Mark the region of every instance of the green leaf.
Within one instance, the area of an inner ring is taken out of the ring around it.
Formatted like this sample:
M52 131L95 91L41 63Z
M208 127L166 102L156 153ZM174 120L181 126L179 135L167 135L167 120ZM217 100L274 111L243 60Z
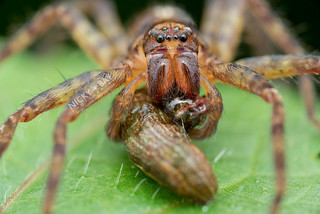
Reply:
M270 147L270 128L271 106L258 97L228 86L218 85L224 100L224 112L216 134L208 139L194 142L205 154L211 163L219 181L218 193L212 202L204 206L195 204L174 194L165 188L160 186L134 167L128 159L124 145L111 142L104 134L104 125L109 117L109 111L116 92L104 99L87 110L74 122L68 126L68 148L66 161L55 204L55 213L235 213L268 213L274 194L274 172L272 155ZM1 204L14 194L12 201L4 213L40 213L48 174L48 165L53 144L53 131L58 115L65 109L61 107L39 116L31 122L19 124L11 144L0 161L0 200ZM282 84L277 84L284 99L287 114L286 129L286 151L288 182L288 190L282 205L282 213L320 213L320 207L320 134L307 119L301 99L297 91ZM78 50L70 49L62 49L46 56L35 55L25 52L12 57L0 65L0 119L1 123L12 113L21 107L23 103L39 93L63 81L57 69L68 79L85 71L98 68Z

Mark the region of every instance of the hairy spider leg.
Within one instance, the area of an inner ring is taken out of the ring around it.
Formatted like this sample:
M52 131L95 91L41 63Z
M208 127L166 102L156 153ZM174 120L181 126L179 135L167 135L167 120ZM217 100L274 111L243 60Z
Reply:
M249 0L248 2L233 0L206 0L206 9L203 16L201 29L205 38L209 45L209 50L218 56L224 61L231 61L234 57L240 38L241 34L243 30L244 12L247 11L259 22L266 35L287 54L304 54L305 51L294 36L290 32L277 15L273 13L268 3L264 0ZM306 75L301 75L299 78L299 85L306 108L309 120L320 130L320 122L315 117L315 94L313 84L310 76ZM248 7L246 11L244 7ZM234 16L230 16L230 14L234 14Z
M193 129L189 131L188 132L188 133L192 138L199 139L205 138L210 136L216 131L218 122L221 116L223 108L222 98L220 93L213 83L211 83L202 73L200 77L201 79L201 84L204 89L206 93L205 97L208 103L209 112L208 114L208 118L206 122L202 128L198 129Z
M276 44L287 54L304 54L305 52L301 45L300 45L298 41L284 24L281 20L272 10L269 4L264 0L248 0L248 7L247 12L251 14L260 24L260 26L272 41Z
M285 176L285 172L284 145L284 118L285 114L281 97L278 93L268 82L264 77L250 69L246 67L232 63L228 63L212 64L209 63L208 70L212 72L212 76L211 78L224 83L229 84L246 91L250 92L259 96L263 98L267 102L273 105L272 118L272 139L274 159L275 161L277 193L273 203L271 213L273 214L278 213L280 203L284 193L286 185L285 184L286 179Z
M44 112L59 106L67 103L71 97L80 87L103 71L89 71L66 81L44 92L43 92L27 102L21 109L11 115L4 123L0 128L0 157L9 145L10 142L14 134L16 127L19 122L28 122L35 118L38 115Z
M300 92L302 95L303 100L307 113L307 115L309 119L320 132L320 122L318 118L316 118L315 113L315 102L316 96L314 84L310 75L302 75L300 76L299 77L299 84Z
M104 35L97 30L78 9L71 5L66 3L61 3L45 7L45 8L36 14L30 22L23 27L9 39L0 52L0 62L11 55L20 51L26 48L30 45L40 36L50 28L54 23L58 22L62 24L71 35L78 45L101 66L106 69L110 67L110 61L112 58L112 53L113 49L109 41L105 39Z
M137 87L146 81L146 72L144 72L137 76L128 84L122 90L117 96L113 104L111 113L111 117L105 129L106 133L108 137L114 140L121 140L120 125L122 119L124 115L126 109L129 104L130 104Z
M122 56L127 53L128 45L126 35L120 20L118 14L116 13L117 9L115 5L112 1L108 0L84 0L78 1L80 0L72 2L76 6L86 13L91 16L99 28L110 42L114 49L113 54L114 57L118 56Z
M222 10L221 8L228 8L227 5L233 0L228 0L227 2L218 0L214 1L208 0L202 27L202 31L209 41L210 45L210 39L213 41L211 46L216 45L217 47L219 43L225 43L226 38L230 38L229 41L237 41L232 37L240 37L241 35L243 24L243 10L240 14L241 7L239 7L237 15L240 22L234 21L232 22L227 16L219 15L219 11L225 12L226 9ZM249 0L249 10L261 24L267 34L284 52L294 54L303 54L304 51L296 40L290 33L281 21L272 11L267 3L262 0ZM273 137L273 144L280 141L280 149L274 149L275 162L277 181L277 195L272 208L271 213L277 213L278 209L285 187L285 177L283 151L283 138L280 137ZM309 118L320 130L319 123L314 116L314 94L312 82L306 75L301 75L300 87L304 97ZM232 60L235 49L223 50L214 47L209 49L223 60ZM228 36L215 36L222 34L220 29L214 30L214 26L210 26L210 22L215 23L223 23L217 25L221 28L229 25L230 28ZM293 60L290 64L297 68L305 66L302 73L316 72L309 68L309 72L307 67L316 64L316 62L309 62L308 65L293 65ZM268 69L274 71L267 72L269 75L278 76L277 72L281 73L279 69ZM275 60L275 57L272 61L276 64L280 64L287 60L281 59ZM275 116L276 108L281 109L282 104L274 105L274 114ZM228 11L237 10L232 8L237 3L235 1L234 5L230 4ZM300 74L296 68L289 72L295 73L295 75ZM247 77L239 75L237 79L242 79ZM259 63L253 63L262 69L265 66L258 66ZM230 79L236 75L230 72ZM215 6L217 11L214 14L213 12ZM281 65L289 69L290 66ZM309 60L304 59L302 63ZM260 72L266 73L266 68L265 70ZM282 133L281 129L278 129L280 133ZM280 136L284 134L277 134L277 136ZM212 78L213 82L216 79ZM232 31L233 28L237 30ZM288 69L285 73L290 71ZM226 75L225 78L229 79ZM233 43L237 46L237 43ZM216 61L213 58L212 61ZM240 63L246 63L240 61Z
M272 12L271 8L267 1L263 0L249 0L249 8L248 12L252 14L260 24L264 31L274 43L278 45L283 52L287 54L305 54L306 52L302 46L300 45L298 41L294 36L288 29L281 20L276 14ZM316 127L320 132L320 122L315 116L315 92L312 80L310 75L301 75L299 78L299 83L300 91L306 107L307 113L309 119Z
M204 14L202 20L202 24L200 28L203 36L209 47L208 52L217 55L222 61L229 62L233 60L240 41L241 35L243 30L244 20L244 14L246 7L246 0L207 0L205 6Z
M310 73L316 74L320 74L320 57L316 56L308 55L269 55L271 56L252 57L241 59L234 62L236 63L248 67L263 76L268 79L273 79L298 75Z
M131 74L130 69L126 66L122 66L124 67L112 69L102 72L92 79L88 81L85 85L78 89L74 95L70 99L65 110L60 116L57 122L54 132L54 147L53 151L52 160L48 182L48 186L44 203L44 213L51 213L55 195L58 183L62 170L65 156L66 138L67 124L75 120L80 114L83 111L101 99L106 96L114 90L122 85L126 80L127 76ZM83 97L84 93L86 95L82 102L70 108L79 98L79 97Z

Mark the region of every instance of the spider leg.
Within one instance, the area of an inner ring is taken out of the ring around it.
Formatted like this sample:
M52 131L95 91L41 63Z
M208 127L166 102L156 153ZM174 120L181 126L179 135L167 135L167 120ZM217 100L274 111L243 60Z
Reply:
M272 126L271 130L274 159L275 161L276 178L277 192L272 206L271 213L274 214L278 212L280 203L284 194L286 185L285 170L284 147L284 118L285 114L283 105L282 100L276 89L273 88L264 77L250 69L246 67L232 63L222 63L218 64L209 64L208 69L212 74L211 79L235 86L236 87L252 93L258 95L273 106L272 117Z
M59 22L69 31L71 35L78 45L90 56L94 59L104 68L108 68L112 57L112 47L108 41L104 37L102 33L98 32L96 28L84 17L78 9L69 4L61 3L45 7L44 9L37 13L31 21L22 28L14 35L9 40L0 51L0 62L2 61L11 55L20 51L26 48L30 45L40 36L50 28L54 23Z
M315 89L310 75L301 75L299 78L299 84L300 92L302 95L307 113L307 115L309 119L320 132L320 122L318 118L316 118L315 113L315 97L316 97L315 93Z
M128 44L125 32L120 21L119 17L116 12L116 6L112 1L108 0L107 1L103 0L91 0L89 1L85 0L80 1L76 1L73 3L77 4L77 7L91 15L94 20L99 28L103 33L114 48L113 54L116 56L122 56L127 52Z
M278 45L286 54L304 54L305 52L303 48L299 43L297 39L292 35L288 29L277 15L273 13L271 8L267 1L263 0L248 0L248 13L252 14L255 19L259 22L264 31L274 43Z
M89 81L83 86L72 96L67 105L67 107L58 120L54 132L54 149L53 153L52 160L48 182L48 187L44 203L44 212L49 213L51 212L58 183L62 170L65 154L66 136L67 124L75 120L80 114L83 111L107 95L120 86L125 82L127 77L131 74L131 70L126 66L122 67L108 70L101 73ZM82 102L76 101L81 97L83 98ZM77 103L77 105L73 104Z
M274 79L284 77L294 76L309 73L320 74L320 57L316 56L308 55L272 55L270 56L252 57L238 60L235 63L248 67L263 76L268 79Z
M146 72L144 72L134 78L128 85L124 87L120 93L117 96L113 104L111 115L111 118L106 127L106 132L108 137L114 140L119 140L121 139L120 126L121 121L124 115L124 112L128 105L129 104L130 104L134 94L136 90L139 85L146 81Z
M235 63L243 65L252 69L263 76L269 79L273 79L278 78L292 76L309 73L320 74L320 57L316 56L306 55L297 56L287 55L278 55L274 56L270 56L254 57L240 60ZM304 99L305 99L308 116L315 126L320 130L320 122L315 118L313 104L314 104L313 93L306 93ZM308 79L304 80L306 81L301 81L300 87L304 88L303 92L309 91L314 92L312 88L312 84L307 84ZM302 77L306 78L307 76Z
M277 15L273 13L267 1L263 0L249 0L249 12L255 17L260 24L264 31L274 43L278 45L286 54L305 54L304 48L300 45L298 41L290 32ZM315 93L313 83L309 75L301 75L299 78L299 85L305 105L307 112L308 117L315 126L320 130L320 121L315 118Z
M201 75L201 85L202 85L206 92L206 99L208 103L209 112L208 117L208 119L205 124L201 129L192 129L187 133L191 136L189 137L200 139L205 138L209 136L216 131L217 126L219 119L220 119L223 108L222 99L221 95L216 87L203 75Z
M44 112L64 104L68 102L72 95L83 85L88 81L103 71L91 71L68 80L44 92L43 92L27 102L21 109L11 115L4 123L0 128L0 157L9 145L10 142L14 134L16 127L19 122L28 122L35 118L38 115Z
M224 61L228 62L232 60L239 44L244 23L244 14L246 7L246 0L207 0L204 13L202 20L201 31L203 36L205 40L209 46L209 52L214 54L218 56Z

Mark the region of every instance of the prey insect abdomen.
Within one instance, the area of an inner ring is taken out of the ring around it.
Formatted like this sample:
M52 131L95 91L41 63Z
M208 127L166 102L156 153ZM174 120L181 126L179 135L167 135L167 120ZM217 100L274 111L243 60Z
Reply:
M132 103L133 109L131 109L122 127L123 133L127 150L131 161L146 174L162 185L166 186L174 192L180 195L185 196L193 200L201 203L205 203L212 199L216 193L217 189L217 181L210 164L207 160L204 155L197 147L193 145L182 127L175 124L164 112L151 102L149 97L145 94L140 92L135 95Z

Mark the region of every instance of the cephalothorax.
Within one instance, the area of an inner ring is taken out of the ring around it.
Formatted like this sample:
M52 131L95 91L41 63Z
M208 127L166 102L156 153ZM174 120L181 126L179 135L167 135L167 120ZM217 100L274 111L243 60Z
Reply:
M270 38L274 42L288 54L304 54L303 50L275 15L271 13L269 6L262 0L225 0L207 1L201 32L196 29L190 17L182 10L173 6L156 6L149 9L136 20L125 35L110 1L94 0L91 1L77 1L71 4L61 3L46 7L35 16L33 20L9 40L0 51L0 61L28 46L51 25L58 21L68 30L76 42L106 70L90 71L66 81L42 93L30 100L19 110L11 115L0 128L0 157L8 146L19 122L28 122L41 113L61 105L68 106L59 118L54 133L55 144L44 208L45 213L51 212L55 193L62 169L65 152L67 124L75 120L81 112L120 86L125 86L115 99L110 120L106 128L107 136L118 141L125 135L121 129L127 124L123 121L126 110L130 105L137 87L146 82L148 94L146 100L157 104L147 107L153 111L155 107L159 107L160 111L154 110L155 114L167 114L163 123L159 118L159 124L163 128L168 115L176 122L186 120L186 131L192 138L204 138L209 136L215 131L222 112L222 98L214 83L221 82L234 86L257 95L273 106L272 117L272 140L276 171L277 193L270 212L277 213L280 202L285 190L284 151L284 110L281 97L267 80L277 78L310 73L320 73L320 57L308 55L284 55L268 56L244 59L232 63L242 30L246 12L250 13L261 25ZM204 203L212 199L217 189L216 179L207 164L204 174L195 180L195 188L208 188L208 191L196 191L186 195L194 200ZM82 14L81 10L90 15L97 23L103 34L98 31ZM193 148L190 154L199 156L200 160L206 160L198 149ZM312 106L308 105L309 116L320 129L318 121L314 119ZM147 169L136 162L150 177L155 177L152 169ZM120 62L110 63L115 57L124 56ZM135 150L130 150L130 156L138 155L142 158L145 153L135 154ZM206 96L200 97L199 93L202 86ZM126 35L133 39L128 46ZM170 168L178 163L168 161ZM201 129L195 126L203 122ZM174 175L174 170L169 172L168 176ZM206 192L203 198L198 192ZM172 189L180 194L173 184ZM190 169L190 165L185 165L186 169ZM130 46L127 53L125 47Z
M184 95L191 98L195 98L200 93L200 74L198 62L198 51L199 41L195 39L191 28L183 24L175 22L165 22L160 24L153 26L151 30L145 35L143 47L146 57L148 65L147 82L149 93L155 100L164 100L171 99L178 96Z

